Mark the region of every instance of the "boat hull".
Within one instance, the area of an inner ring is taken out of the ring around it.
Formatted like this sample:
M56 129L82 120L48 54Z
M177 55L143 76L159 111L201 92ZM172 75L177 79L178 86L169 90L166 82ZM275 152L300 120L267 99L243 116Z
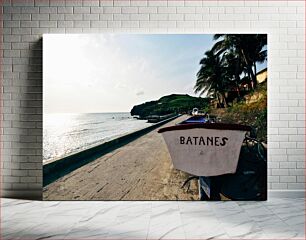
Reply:
M161 131L162 134L168 148L173 164L175 168L197 176L215 176L232 173L236 172L241 146L246 133L246 131L242 129L229 130L225 129L198 128L194 127L189 129L185 127L186 128L165 131Z

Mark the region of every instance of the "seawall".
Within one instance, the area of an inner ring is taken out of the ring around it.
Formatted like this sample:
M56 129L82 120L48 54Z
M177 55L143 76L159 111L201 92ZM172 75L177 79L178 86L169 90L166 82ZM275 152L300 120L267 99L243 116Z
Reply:
M99 145L57 160L43 165L43 185L44 187L49 184L71 172L91 162L104 155L131 142L155 129L177 118L180 115L177 115L168 119L167 119L143 129L133 132L112 140Z

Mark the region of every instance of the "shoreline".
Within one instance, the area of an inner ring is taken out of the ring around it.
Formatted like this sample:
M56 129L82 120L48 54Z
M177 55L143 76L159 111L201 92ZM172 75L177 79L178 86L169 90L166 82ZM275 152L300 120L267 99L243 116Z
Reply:
M47 123L44 125L43 134L44 149L43 154L43 165L44 165L81 152L97 146L125 135L148 127L153 124L145 121L139 121L131 116L129 112L111 112L102 113L62 113L46 114L45 118ZM54 121L56 121L63 118L63 122L69 120L71 124L60 126L55 128ZM67 138L68 145L61 140ZM105 135L100 129L106 130L107 132ZM75 135L79 140L73 140ZM54 130L60 133L53 134ZM116 130L119 126L120 130ZM69 138L73 138L72 142ZM120 127L124 125L124 128Z
M85 165L106 154L131 142L168 122L174 120L181 115L177 115L166 119L157 123L130 133L124 134L109 141L104 142L95 146L90 147L87 149L65 156L43 162L43 187L44 187L69 173Z
M148 127L145 127L132 132L118 135L113 138L107 140L103 142L98 143L90 145L87 147L83 149L78 150L73 152L68 153L58 157L52 158L45 160L43 160L43 165L46 165L57 161L65 158L80 154L81 153L84 151L87 151L91 149L99 146L117 139L133 133L147 128ZM149 127L153 125L148 126Z
M158 128L145 134L133 141L102 156L91 162L60 178L43 188L43 199L46 200L198 200L198 190L196 181L192 181L189 190L181 188L182 184L190 175L184 172L174 169L168 150L161 134L158 134ZM186 119L187 116L183 115L165 124L165 126L171 126Z
M155 125L176 117L180 116L179 114L175 115L171 114L173 115L167 118L155 123L147 122L148 126L136 130L132 130L131 132L124 133L114 136L113 136L106 140L105 141L101 140L100 142L96 143L94 143L82 149L77 149L74 151L61 155L63 156L52 157L54 158L43 159L43 165L44 165L63 159L88 150L104 144L114 140L139 131L144 130ZM99 113L86 113L89 114L101 114ZM147 119L137 119L137 121L140 120L149 120ZM127 113L125 112L118 112L119 113ZM114 113L118 113L116 112L114 112ZM69 114L71 113L66 113Z

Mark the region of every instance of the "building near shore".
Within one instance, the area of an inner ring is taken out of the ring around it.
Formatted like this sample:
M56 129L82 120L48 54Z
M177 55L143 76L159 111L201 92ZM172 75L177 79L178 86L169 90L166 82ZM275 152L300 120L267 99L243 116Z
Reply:
M256 74L256 78L258 83L260 84L267 81L268 74L267 69L268 68L265 68L263 69Z

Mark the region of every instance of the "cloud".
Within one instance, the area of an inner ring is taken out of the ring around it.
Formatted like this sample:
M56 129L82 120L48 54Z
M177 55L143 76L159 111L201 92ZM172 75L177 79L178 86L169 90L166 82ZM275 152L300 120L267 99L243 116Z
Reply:
M144 91L140 91L135 94L138 96L144 95Z
M162 96L177 93L194 95L193 88L195 81L195 76L199 66L198 61L201 57L202 45L189 52L189 47L195 48L188 42L184 51L177 51L172 42L168 39L169 35L158 36L154 35L86 34L70 34L66 35L56 34L49 34L44 36L44 85L44 113L59 112L118 112L129 111L133 105L152 100L158 99ZM173 39L179 41L180 35ZM160 43L163 47L157 47Z

